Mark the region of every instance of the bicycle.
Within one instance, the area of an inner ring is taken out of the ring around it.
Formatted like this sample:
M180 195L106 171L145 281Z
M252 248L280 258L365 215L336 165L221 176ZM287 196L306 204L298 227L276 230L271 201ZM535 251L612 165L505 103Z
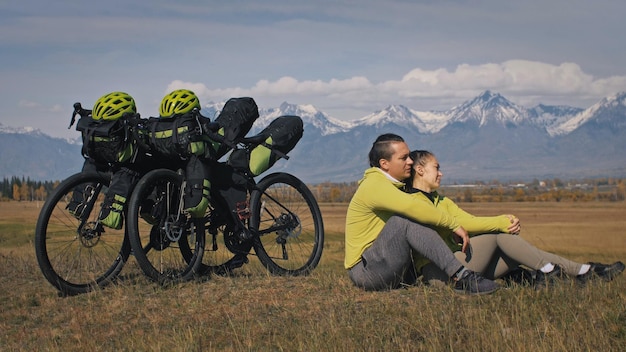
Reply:
M111 179L111 173L81 173L70 176L59 184L48 197L42 208L36 225L35 242L35 251L39 266L46 279L64 295L74 295L89 292L97 288L102 288L115 280L129 257L131 247L124 230L105 229L99 222L98 217L100 210L98 205L103 201ZM79 203L74 203L77 193L80 197Z
M146 275L153 280L162 283L182 281L209 274L227 274L247 263L253 248L260 261L271 274L296 276L309 274L319 263L323 249L324 233L322 216L314 196L305 184L295 176L283 172L268 174L257 183L252 175L241 169L232 168L226 162L210 161L211 167L223 172L232 172L233 177L241 181L246 193L246 201L240 203L233 209L227 207L228 201L222 193L212 187L209 209L204 217L193 218L182 211L182 192L185 188L185 180L182 170L158 169L149 172L139 180L129 201L127 223L128 236L135 258ZM243 149L250 150L262 143L264 137L259 135L242 139L235 144L229 144L209 123L205 128L206 136L212 140L228 144L234 150ZM206 248L206 234L210 235L210 248ZM279 152L280 157L289 158Z
M108 190L113 174L113 168L109 165L100 165L89 172L82 171L67 178L56 187L47 198L41 210L37 221L35 233L35 253L40 268L44 276L59 292L63 296L86 293L98 288L102 288L115 281L127 261L132 250L124 227L120 230L104 227L99 220L100 209ZM87 117L91 115L91 110L83 109L80 103L75 103L70 125L74 124L76 116ZM132 129L137 122L128 120L128 125ZM126 208L123 215L126 217ZM136 152L132 159L136 157Z

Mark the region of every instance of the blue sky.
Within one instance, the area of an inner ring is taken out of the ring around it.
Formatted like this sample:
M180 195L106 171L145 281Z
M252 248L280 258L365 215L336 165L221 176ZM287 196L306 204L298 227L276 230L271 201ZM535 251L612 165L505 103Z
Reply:
M236 96L252 96L260 107L275 107L285 101L295 104L311 104L337 119L354 120L395 103L420 111L447 110L487 89L500 93L516 103L527 106L539 103L588 107L604 97L626 90L626 19L626 2L621 0L485 1L336 0L296 1L151 1L112 0L100 2L73 0L0 0L0 124L13 127L33 127L57 137L78 137L78 131L67 129L74 101L90 108L99 97L111 91L125 91L134 97L142 117L156 116L161 98L174 88L194 89L203 105Z

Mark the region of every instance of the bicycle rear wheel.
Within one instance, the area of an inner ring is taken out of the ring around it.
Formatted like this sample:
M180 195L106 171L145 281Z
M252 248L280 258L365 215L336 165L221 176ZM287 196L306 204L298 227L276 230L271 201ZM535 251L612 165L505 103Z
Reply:
M164 169L158 169L149 172L141 178L134 190L129 202L127 228L132 251L140 267L149 278L160 283L168 283L189 280L199 274L199 268L202 262L205 242L204 227L204 218L193 219L187 214L182 213L181 198L182 177L172 170Z
M305 275L311 272L318 264L322 256L324 237L323 220L317 203L313 195L303 182L294 176L286 173L274 173L263 178L258 184L256 189L252 191L250 200L251 214L249 227L254 236L254 248L261 262L272 274L281 275Z
M98 220L100 206L106 194L111 178L110 174L98 173L78 173L61 182L51 193L44 204L37 221L35 237L35 251L39 266L46 279L64 295L72 295L84 293L106 286L116 278L127 260L130 252L130 245L123 229L117 230L103 227Z

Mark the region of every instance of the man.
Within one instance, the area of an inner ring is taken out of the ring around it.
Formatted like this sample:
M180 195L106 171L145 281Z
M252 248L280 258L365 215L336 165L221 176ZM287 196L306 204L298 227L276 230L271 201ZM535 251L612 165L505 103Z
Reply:
M368 290L380 290L396 288L404 284L413 284L416 279L412 258L414 251L427 258L454 280L454 288L456 292L475 295L492 293L498 288L497 284L467 269L459 262L439 235L434 230L419 224L448 227L463 240L463 250L469 243L469 236L454 218L443 212L420 212L421 204L410 195L402 191L403 181L409 177L413 162L409 157L410 150L402 137L394 134L383 134L376 139L369 153L370 168L366 170L349 205L346 218L345 240L346 244L344 264L352 281L358 286Z

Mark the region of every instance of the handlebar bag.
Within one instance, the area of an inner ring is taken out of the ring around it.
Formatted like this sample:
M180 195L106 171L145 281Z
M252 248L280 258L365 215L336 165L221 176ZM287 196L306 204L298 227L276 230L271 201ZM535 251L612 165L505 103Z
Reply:
M85 158L90 158L100 163L109 164L116 164L128 161L133 155L135 148L131 135L130 128L124 118L116 120L95 120L90 116L83 116L77 121L76 130L81 132L83 144L82 153Z
M303 120L298 116L287 115L276 118L263 130L259 134L265 137L262 143L251 150L243 149L239 149L232 152L228 159L229 164L238 169L244 169L256 177L267 170L275 164L277 160L284 156L294 148L303 135Z
M200 120L205 118L194 112L190 112L181 116L177 116L170 118L154 117L150 117L146 123L146 127L143 133L146 135L145 140L151 150L164 158L171 160L186 160L192 155L203 155L205 152L205 143L202 139L202 129Z

